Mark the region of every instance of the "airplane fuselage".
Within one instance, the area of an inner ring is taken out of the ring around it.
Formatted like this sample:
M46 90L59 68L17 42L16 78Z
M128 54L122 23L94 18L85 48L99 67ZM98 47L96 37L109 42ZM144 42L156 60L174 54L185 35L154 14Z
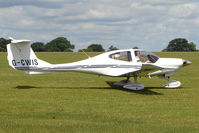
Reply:
M7 55L8 61L10 66L17 70L22 70L26 71L26 74L40 74L52 72L59 72L72 71L90 73L101 75L111 76L116 77L127 77L127 80L117 83L125 88L135 89L135 90L144 88L144 86L136 83L137 77L142 75L151 77L153 76L157 76L165 79L170 80L170 76L174 75L181 67L191 64L191 62L183 59L173 58L160 58L154 54L140 49L128 49L111 51L83 60L71 63L57 64L51 64L40 59L39 60L30 46L30 40L12 40L10 44L7 45L8 57ZM173 82L165 85L166 88L173 87L178 87L182 84L178 81L179 82ZM137 84L128 83L130 77L134 77L135 83Z

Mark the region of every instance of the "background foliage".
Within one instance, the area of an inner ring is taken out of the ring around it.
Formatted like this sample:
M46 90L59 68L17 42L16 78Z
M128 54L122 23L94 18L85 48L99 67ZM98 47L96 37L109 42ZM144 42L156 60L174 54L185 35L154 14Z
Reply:
M45 44L46 43L40 42L35 42L31 45L34 51L39 52L73 52L75 45L70 42L67 38L63 37L58 37L56 38ZM186 38L178 38L171 40L166 48L161 51L198 51L196 48L196 44L192 42L189 43ZM87 48L77 50L80 52L84 51L89 52L104 52L105 50L102 44L90 44ZM4 39L5 38L0 38L0 52L6 52L6 44L10 43L10 40ZM112 45L108 48L107 52L108 51L117 50L118 48ZM136 47L135 45L134 49L138 49L137 45Z
M187 40L188 39L182 38L177 38L172 40L171 40L168 45L166 49L162 50L165 51L196 51L196 45L192 42L189 43Z

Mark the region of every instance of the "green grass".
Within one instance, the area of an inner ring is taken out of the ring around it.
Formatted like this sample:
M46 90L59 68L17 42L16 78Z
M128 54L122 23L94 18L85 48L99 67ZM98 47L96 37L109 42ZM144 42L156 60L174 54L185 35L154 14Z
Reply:
M172 78L182 82L182 87L177 89L165 89L160 87L167 82L158 78L149 79L144 77L138 80L145 85L146 89L138 92L132 91L128 91L110 87L107 82L111 83L122 79L124 78L117 78L100 76L81 73L75 73L71 72L41 75L26 75L21 71L17 71L8 66L6 58L7 54L5 53L0 53L0 132L11 133L23 132L28 133L66 132L89 133L97 132L98 133L151 133L198 133L199 131L199 53L155 53L161 57L174 57L183 58L192 61L192 65L183 68ZM82 53L37 53L38 57L52 63L63 63L81 60L87 57ZM92 56L100 53L88 53Z

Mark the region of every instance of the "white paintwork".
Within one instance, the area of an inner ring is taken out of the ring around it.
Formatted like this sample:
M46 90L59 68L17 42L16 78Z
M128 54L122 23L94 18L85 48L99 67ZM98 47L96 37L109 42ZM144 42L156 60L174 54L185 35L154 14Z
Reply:
M7 57L10 66L17 70L22 70L26 71L26 74L43 74L51 72L75 71L110 76L136 77L143 74L141 73L143 72L151 78L153 76L158 76L162 78L170 80L170 76L174 75L181 67L187 65L191 64L191 62L186 60L174 58L160 58L153 54L140 49L129 49L117 50L104 53L91 58L86 59L81 61L71 63L57 64L51 64L42 60L38 59L30 46L30 40L16 40L12 39L11 43L7 45L8 56ZM133 90L140 90L144 88L143 84L133 83L125 83L122 85L124 89L125 88ZM163 87L167 87L165 88L171 87L175 88L180 86L179 81L174 83L169 83ZM125 53L127 60L121 59L123 58L118 59L118 54L120 58L121 57L125 57Z
M123 88L130 90L139 91L139 90L143 90L144 89L144 85L139 83L131 83L133 84L128 84L123 86Z
M177 69L183 65L183 63L182 59L174 58L160 58L154 65L164 68L168 68L166 69L170 68L174 68L175 69L176 68Z
M127 82L126 80L122 80L122 81L114 83L114 85L122 87L126 89L131 90L138 91L144 89L144 85L136 82L133 83L133 82L129 80Z
M181 82L179 81L173 81L169 83L168 83L163 86L165 88L177 88L181 86Z

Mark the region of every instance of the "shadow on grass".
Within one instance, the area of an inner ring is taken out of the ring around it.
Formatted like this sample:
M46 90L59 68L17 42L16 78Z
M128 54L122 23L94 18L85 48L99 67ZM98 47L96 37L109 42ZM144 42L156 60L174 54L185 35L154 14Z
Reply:
M14 88L19 89L27 89L38 88L40 87L30 86L17 86Z
M57 87L51 86L47 87L49 86L43 87L29 86L25 86L22 85L14 87L16 89L35 89L33 88L40 89L44 88L55 89L112 89L114 88L108 87Z
M153 89L162 89L162 87L145 87L145 89L144 90L136 91L125 89L121 87L117 86L115 86L113 81L106 81L106 83L111 87L53 87L55 86L49 87L39 87L33 86L21 85L14 87L17 89L36 89L34 88L39 89L45 88L56 89L92 89L94 90L99 89L103 90L104 88L104 90L108 89L125 91L131 93L135 93L145 95L163 95L163 94L150 90Z
M145 87L144 90L141 90L137 91L125 89L121 87L117 86L114 85L114 82L110 81L106 81L107 84L113 89L118 89L124 91L135 93L145 95L164 95L161 93L155 92L151 90L148 89L159 89L163 87Z

